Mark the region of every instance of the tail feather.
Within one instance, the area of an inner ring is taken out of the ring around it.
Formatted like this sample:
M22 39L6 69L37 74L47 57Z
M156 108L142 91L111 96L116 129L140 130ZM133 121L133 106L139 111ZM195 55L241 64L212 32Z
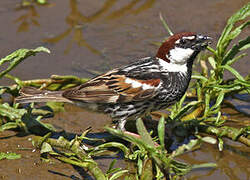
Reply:
M16 98L15 97L15 102L18 103L23 103L40 102L46 102L50 101L57 102L66 102L71 103L73 102L68 99L63 97L62 95L63 91L53 91L41 90L31 87L25 87L20 90L20 93L22 95Z

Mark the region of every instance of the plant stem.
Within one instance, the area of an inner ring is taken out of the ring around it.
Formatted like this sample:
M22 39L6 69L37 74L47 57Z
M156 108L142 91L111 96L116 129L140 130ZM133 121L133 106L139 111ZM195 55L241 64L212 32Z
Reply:
M72 152L78 157L80 161L76 161L68 158L56 155L55 156L51 155L54 157L62 161L70 164L79 166L85 168L98 180L105 180L106 178L104 174L97 164L93 159L89 157L87 153L81 148L79 140L77 138L70 142L64 138L62 137L58 138L60 139L54 139L50 138L46 139L46 142L50 144L51 146L61 148ZM44 137L36 137L36 141L40 141L39 140Z
M201 132L204 132L212 135L216 135L218 137L225 137L230 139L234 141L238 141L248 146L250 146L250 139L247 138L243 136L242 135L244 131L243 129L240 130L235 128L224 126L221 128L214 127L205 125L199 125L198 127Z

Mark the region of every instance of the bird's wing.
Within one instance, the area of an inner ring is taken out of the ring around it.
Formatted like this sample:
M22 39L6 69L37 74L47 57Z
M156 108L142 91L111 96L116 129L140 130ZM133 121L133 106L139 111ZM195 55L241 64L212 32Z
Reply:
M68 90L63 93L63 97L71 100L75 100L93 103L124 103L134 101L142 101L146 99L149 99L153 97L157 94L157 90L160 83L160 79L141 79L133 78L129 77L122 73L119 69L115 69L105 74L99 76L91 80L84 84L70 90Z

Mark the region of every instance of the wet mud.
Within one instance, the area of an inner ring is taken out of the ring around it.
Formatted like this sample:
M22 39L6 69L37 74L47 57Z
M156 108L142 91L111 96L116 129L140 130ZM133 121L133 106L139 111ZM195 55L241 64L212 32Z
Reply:
M162 41L164 37L168 36L159 19L160 11L170 27L174 32L191 31L207 34L217 39L225 25L228 18L248 1L222 0L201 1L197 0L191 1L179 0L175 1L167 0L132 0L128 1L116 0L106 0L101 2L97 0L78 1L74 0L55 0L44 6L35 4L25 8L20 7L21 0L13 0L9 1L0 1L0 21L1 25L0 36L0 58L4 57L15 50L21 48L35 48L39 46L45 46L51 50L51 54L39 54L26 60L10 73L24 80L47 78L52 74L65 75L75 75L81 77L93 77L98 74L119 66L127 64L136 60L136 58L154 55L158 47L152 43ZM10 151L22 154L22 158L17 160L0 160L0 179L87 179L88 173L76 167L56 161L52 163L41 162L39 152L34 150L30 140L34 135L23 136L11 131L0 132L0 152ZM189 163L197 163L214 162L218 164L218 169L202 169L193 171L186 176L187 179L243 179L249 179L250 173L250 149L243 145L228 140L224 152L219 152L217 146L204 144L200 150L183 155L179 159ZM106 116L89 112L75 106L66 106L66 112L57 113L53 118L44 120L58 128L74 134L80 134L89 127L93 127L93 132L103 132L103 128L106 124L110 124L111 120ZM244 105L246 113L242 114L229 108L225 110L233 119L250 124L249 112L249 102ZM244 76L249 73L249 60L245 58L234 66ZM106 169L111 160L106 158L98 161L102 169ZM14 84L8 79L0 79L0 85ZM126 167L126 163L119 159L117 166ZM248 28L242 34L249 34Z

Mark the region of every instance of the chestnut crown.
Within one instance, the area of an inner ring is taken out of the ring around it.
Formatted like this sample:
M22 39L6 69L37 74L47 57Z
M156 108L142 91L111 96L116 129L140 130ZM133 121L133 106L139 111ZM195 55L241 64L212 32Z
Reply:
M211 41L211 37L198 34L191 32L185 32L181 33L175 34L169 37L160 47L156 55L156 57L161 59L169 63L179 64L183 64L187 62L191 57L195 57L200 51L206 49L206 48Z

